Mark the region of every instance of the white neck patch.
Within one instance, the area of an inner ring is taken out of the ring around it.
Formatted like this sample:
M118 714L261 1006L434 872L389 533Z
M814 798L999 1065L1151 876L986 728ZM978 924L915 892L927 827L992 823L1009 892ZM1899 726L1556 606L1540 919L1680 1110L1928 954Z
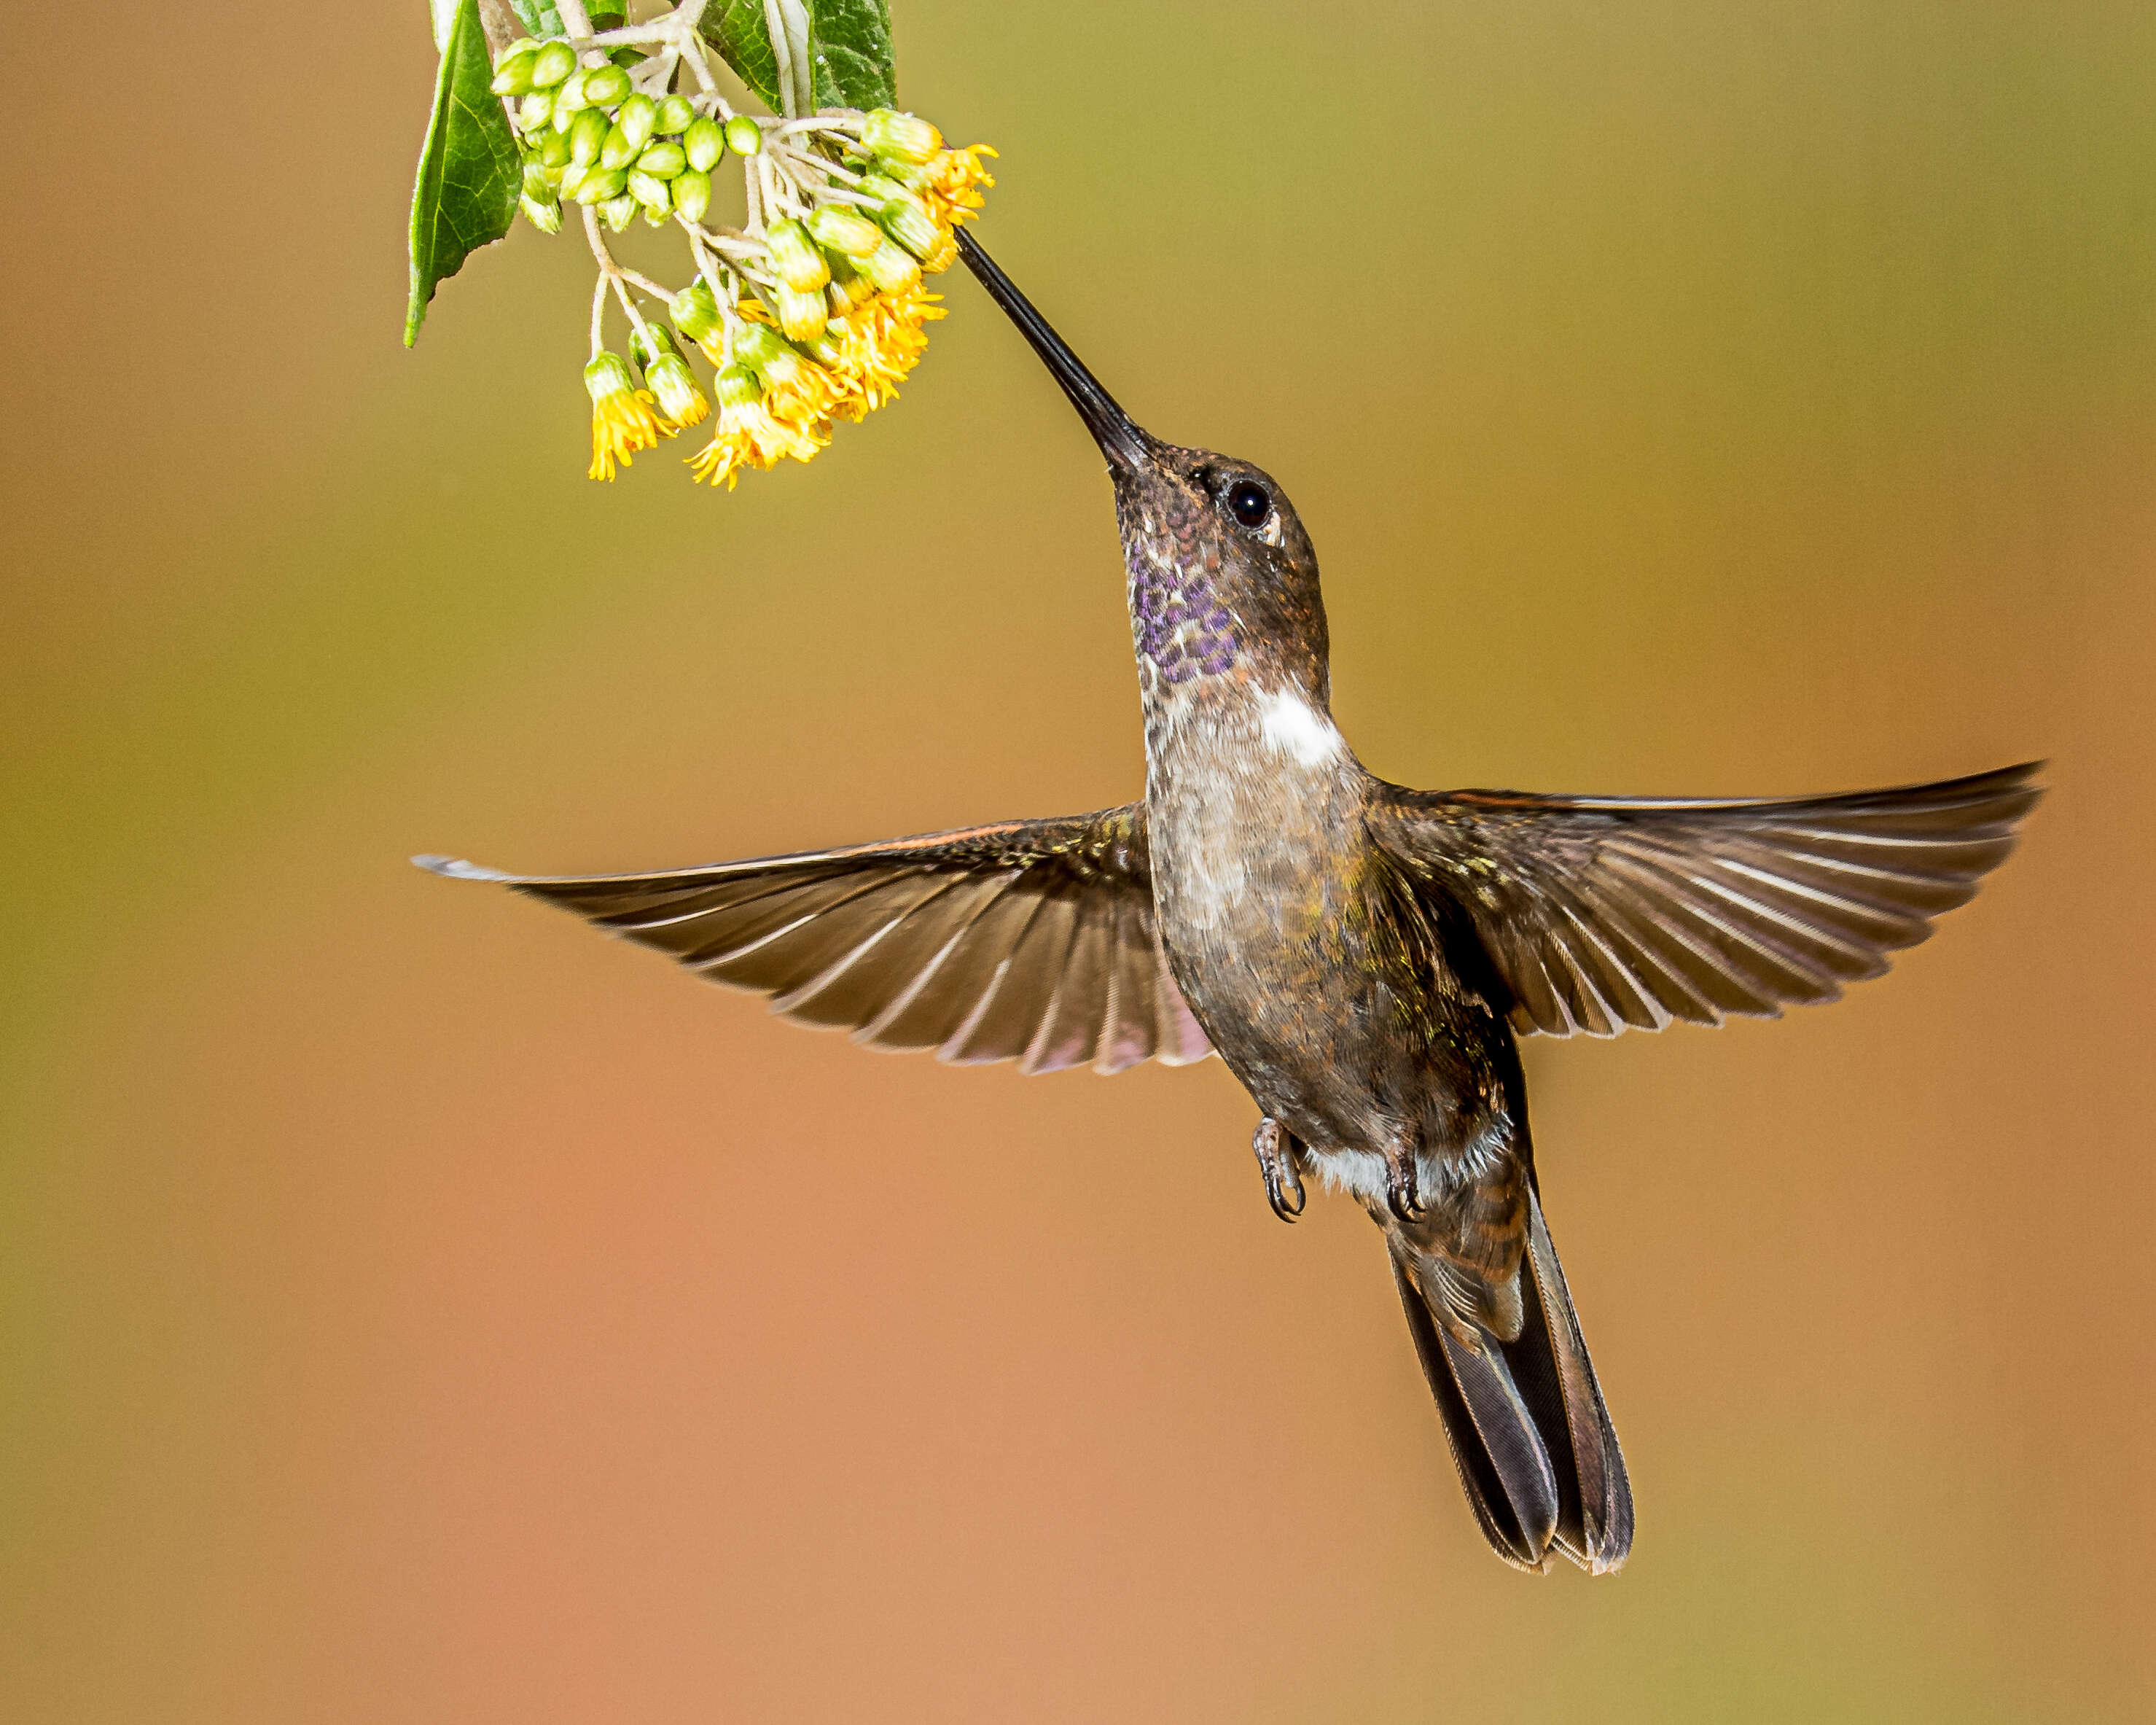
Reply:
M1344 741L1331 720L1314 708L1296 689L1291 688L1265 693L1259 698L1260 735L1273 749L1305 766L1315 766L1339 756Z

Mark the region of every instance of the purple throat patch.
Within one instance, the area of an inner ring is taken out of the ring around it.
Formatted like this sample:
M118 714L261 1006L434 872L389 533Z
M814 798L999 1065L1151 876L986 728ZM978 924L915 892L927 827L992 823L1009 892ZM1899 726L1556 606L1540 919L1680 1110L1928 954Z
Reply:
M1130 600L1136 646L1170 684L1184 682L1199 675L1219 675L1236 663L1237 649L1229 612L1216 603L1209 581L1202 576L1183 577L1142 568L1132 571Z

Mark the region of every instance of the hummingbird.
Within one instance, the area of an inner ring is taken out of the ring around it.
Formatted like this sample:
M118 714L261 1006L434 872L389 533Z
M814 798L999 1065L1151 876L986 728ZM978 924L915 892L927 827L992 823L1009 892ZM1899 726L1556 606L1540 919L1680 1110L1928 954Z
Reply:
M1061 386L1107 461L1121 540L1147 754L1143 797L1124 806L802 853L624 875L517 876L439 857L413 859L443 875L503 884L670 956L706 979L768 994L773 1011L883 1049L929 1049L953 1063L1016 1061L1026 1073L1222 1058L1260 1110L1252 1145L1271 1210L1294 1221L1312 1181L1357 1200L1380 1228L1410 1334L1477 1527L1502 1560L1544 1571L1560 1556L1596 1575L1617 1570L1632 1547L1635 1509L1625 1460L1549 1231L1537 1177L1519 1041L1527 1035L1604 1037L1828 1001L1917 941L2010 853L2041 762L1903 788L1773 801L1577 796L1403 788L1364 770L1331 717L1327 625L1313 546L1280 484L1251 463L1161 440L1138 427L969 234L961 255Z

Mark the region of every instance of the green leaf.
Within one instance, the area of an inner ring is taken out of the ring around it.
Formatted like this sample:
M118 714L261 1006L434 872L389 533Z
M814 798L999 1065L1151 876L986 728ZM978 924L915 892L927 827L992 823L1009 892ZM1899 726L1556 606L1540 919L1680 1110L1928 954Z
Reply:
M808 0L815 94L819 105L870 109L896 106L895 63L886 0Z
M893 106L896 101L895 68L886 0L807 0L814 91L817 105L867 108ZM745 85L774 112L784 111L777 61L769 38L763 0L714 0L703 16L701 32Z
M489 90L493 71L476 0L462 0L442 59L434 108L415 183L410 229L411 283L405 332L406 346L413 344L438 283L457 272L470 253L506 235L518 207L521 174L518 148L501 101Z
M700 31L747 87L775 114L784 110L779 87L777 59L766 29L766 13L762 0L711 0L702 17Z
M541 39L562 36L566 33L552 0L511 0L512 7L527 36Z
M565 36L566 32L553 0L511 0L511 7L529 36L541 39ZM587 14L595 31L619 28L626 20L625 8L619 5L596 4L587 7Z

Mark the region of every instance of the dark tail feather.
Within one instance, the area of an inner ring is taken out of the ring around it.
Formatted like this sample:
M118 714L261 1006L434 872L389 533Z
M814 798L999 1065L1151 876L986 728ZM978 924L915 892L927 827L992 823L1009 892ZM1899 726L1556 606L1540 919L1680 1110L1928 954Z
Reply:
M1617 1569L1631 1547L1633 1515L1628 1475L1538 1204L1531 1200L1528 1247L1521 1283L1525 1319L1519 1338L1507 1343L1484 1330L1479 1351L1460 1341L1425 1300L1396 1249L1392 1260L1411 1331L1468 1498L1485 1536L1502 1558L1521 1568L1543 1569L1555 1550L1596 1575Z

